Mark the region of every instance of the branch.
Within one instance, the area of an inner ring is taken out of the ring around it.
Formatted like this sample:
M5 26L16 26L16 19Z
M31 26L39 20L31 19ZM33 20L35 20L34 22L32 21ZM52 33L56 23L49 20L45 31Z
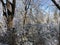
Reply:
M59 10L60 10L60 8L59 4L56 4L58 3L54 0L52 0L52 1Z
M5 5L3 1L4 0L0 0L3 6Z

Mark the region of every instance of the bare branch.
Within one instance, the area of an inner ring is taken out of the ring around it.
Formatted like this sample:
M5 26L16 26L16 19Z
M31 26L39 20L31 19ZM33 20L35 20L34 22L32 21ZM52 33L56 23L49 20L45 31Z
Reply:
M52 1L59 10L60 10L60 8L59 4L56 4L58 3L54 0L52 0Z

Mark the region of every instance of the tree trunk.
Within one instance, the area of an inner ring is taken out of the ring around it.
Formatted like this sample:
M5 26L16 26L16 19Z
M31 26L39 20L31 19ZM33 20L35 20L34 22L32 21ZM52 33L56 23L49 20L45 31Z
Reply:
M13 21L15 9L15 6L16 0L12 0L13 3L12 3L8 0L6 0L6 4L2 1L4 0L1 0L3 8L3 15L7 25L7 33L8 37L7 35L8 43L10 45L16 45L16 40L15 42L16 37L15 32L16 34L15 28L13 26Z

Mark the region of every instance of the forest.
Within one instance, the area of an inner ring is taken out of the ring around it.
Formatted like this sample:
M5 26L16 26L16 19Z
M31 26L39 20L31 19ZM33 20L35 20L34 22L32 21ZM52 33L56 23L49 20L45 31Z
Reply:
M0 0L0 45L60 45L59 42L60 44L60 0Z

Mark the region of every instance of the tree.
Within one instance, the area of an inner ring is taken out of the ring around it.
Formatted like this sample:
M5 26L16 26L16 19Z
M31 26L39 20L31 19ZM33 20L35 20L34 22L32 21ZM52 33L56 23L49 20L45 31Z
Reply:
M58 4L57 3L55 0L52 0L52 1L59 10L60 10L60 5ZM59 33L59 44L60 42L60 31ZM59 31L60 29L60 21L59 23Z
M9 39L8 44L11 45L16 45L15 42L15 32L16 32L14 27L13 26L13 21L15 9L16 0L12 0L12 4L10 1L11 0L6 0L6 2L5 4L3 0L0 0L2 3L3 11L3 15L6 22L7 28L7 33L6 31L7 35L6 33L7 37L8 41Z
M27 19L27 12L29 8L31 1L32 0L24 0L24 5L25 5L24 9L25 11L23 19L23 27L26 23Z

